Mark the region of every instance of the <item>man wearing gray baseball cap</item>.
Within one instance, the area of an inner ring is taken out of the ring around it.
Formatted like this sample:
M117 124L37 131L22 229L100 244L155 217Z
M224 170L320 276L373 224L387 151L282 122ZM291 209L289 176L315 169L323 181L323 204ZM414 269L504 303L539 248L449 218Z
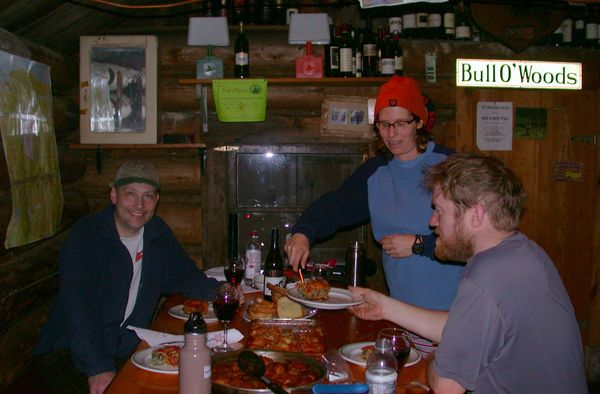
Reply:
M41 374L48 385L60 384L57 390L65 390L65 381L72 383L75 391L103 393L114 377L119 365L130 357L139 342L138 336L126 326L148 327L162 294L180 293L189 298L208 300L213 298L218 282L200 271L178 242L168 225L159 217L154 215L159 200L160 182L157 169L148 162L135 160L126 162L120 167L110 188L111 203L101 211L81 219L73 227L60 253L60 289L35 350Z

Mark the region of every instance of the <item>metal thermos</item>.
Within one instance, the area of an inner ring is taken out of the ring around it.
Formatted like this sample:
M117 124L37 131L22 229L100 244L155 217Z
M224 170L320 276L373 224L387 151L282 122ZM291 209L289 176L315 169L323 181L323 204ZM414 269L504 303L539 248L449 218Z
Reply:
M363 269L366 259L366 254L363 243L358 241L353 241L347 249L346 258L346 281L347 285L358 286L364 286L364 276Z

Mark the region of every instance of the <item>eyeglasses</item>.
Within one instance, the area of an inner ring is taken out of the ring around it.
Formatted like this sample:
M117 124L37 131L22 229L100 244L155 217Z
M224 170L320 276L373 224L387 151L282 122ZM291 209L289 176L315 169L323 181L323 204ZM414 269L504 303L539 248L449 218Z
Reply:
M380 121L376 122L378 129L383 130L387 130L391 128L393 126L395 130L402 129L406 127L413 122L415 122L417 118L413 117L412 119L408 120L397 120L391 123L389 122L384 121Z

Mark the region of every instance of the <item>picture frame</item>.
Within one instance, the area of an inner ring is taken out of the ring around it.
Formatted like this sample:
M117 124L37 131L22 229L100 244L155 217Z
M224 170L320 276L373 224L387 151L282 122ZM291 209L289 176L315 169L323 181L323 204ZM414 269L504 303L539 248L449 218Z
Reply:
M80 143L85 144L157 144L157 57L158 41L156 36L132 36L80 36Z
M373 137L369 120L369 106L367 97L353 96L347 96L327 95L322 104L321 125L321 134L329 136L354 137L356 138L369 139Z

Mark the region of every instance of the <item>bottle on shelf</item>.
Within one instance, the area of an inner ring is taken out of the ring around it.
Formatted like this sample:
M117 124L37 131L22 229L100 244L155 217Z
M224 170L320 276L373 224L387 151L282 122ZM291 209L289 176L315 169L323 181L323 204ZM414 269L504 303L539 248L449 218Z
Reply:
M348 24L343 24L341 30L341 34L339 42L339 76L344 78L353 77L353 44L351 40Z
M569 7L568 13L561 23L562 37L562 46L569 47L573 46L573 16L572 7Z
M442 17L442 6L436 3L432 3L428 6L430 7L429 13L427 34L427 38L432 39L440 39L445 38L445 30Z
M394 45L390 36L386 34L383 39L381 46L381 76L386 77L392 77L395 73L395 56Z
M585 22L585 48L598 48L598 44L599 32L600 27L598 24L598 16L594 7L588 6L586 11Z
M428 38L429 28L429 18L428 3L418 3L419 7L416 12L416 25L415 34L417 39L424 39Z
M245 284L252 287L254 282L254 278L258 272L260 274L262 259L262 254L261 247L257 231L253 230L250 234L250 239L245 252L245 257L246 261L244 279Z
M362 54L363 58L362 75L365 77L373 77L377 76L377 66L378 60L377 45L376 40L372 32L371 19L367 18L364 30L363 53Z
M239 22L239 33L235 40L234 45L234 74L235 78L249 78L250 75L249 70L249 42L244 32L244 27L243 22Z
M397 371L398 365L396 358L392 350L392 344L388 338L377 338L374 348L367 360L365 376L366 383L369 387L369 393L390 394L396 393L396 382L398 375Z
M394 59L394 73L397 75L402 76L404 75L403 62L403 49L401 45L400 39L400 35L396 32L393 36Z
M455 11L452 4L449 0L448 2L444 4L443 9L442 17L443 21L443 26L444 32L443 37L448 40L454 40L456 36L455 33Z
M389 17L388 22L389 30L390 34L402 34L402 18L400 17Z
M558 47L562 45L562 25L559 25L554 32L550 35L549 40L549 46Z
M412 39L416 38L416 24L417 26L416 18L415 5L409 4L404 6L403 7L402 23L403 31L403 37L408 39Z
M335 34L331 38L329 49L329 68L331 77L339 77L340 69L340 44L339 46L340 38L340 30L337 26L334 29Z
M585 4L581 4L574 7L573 32L573 46L580 48L584 47L585 43L585 18L584 20Z
M271 244L264 263L264 277L263 296L265 300L272 301L272 296L271 291L266 284L270 283L274 285L283 287L285 280L283 259L279 247L279 232L278 228L272 228L271 233Z
M459 0L458 6L455 13L456 21L455 32L456 40L463 41L471 41L471 26L469 18L466 12L463 0Z
M378 76L376 77L382 76L382 51L385 44L385 35L386 33L383 27L378 27L377 32L377 70L375 75L373 76Z
M353 41L354 51L354 64L353 68L354 76L358 78L363 76L362 66L363 68L363 54L364 32L360 29L355 29L354 32L355 36Z
M274 5L273 0L262 0L261 13L261 23L264 25L270 25L274 24Z
M206 344L207 327L200 313L190 313L190 315L184 326L184 344L179 353L179 393L184 394L205 394L211 392L211 351Z

